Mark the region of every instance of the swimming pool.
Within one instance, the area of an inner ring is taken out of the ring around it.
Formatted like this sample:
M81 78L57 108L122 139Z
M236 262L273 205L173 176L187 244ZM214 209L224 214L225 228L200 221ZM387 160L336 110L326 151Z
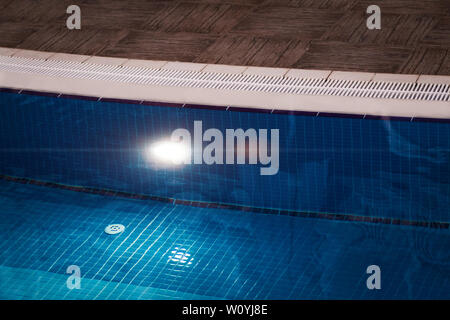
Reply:
M450 124L440 119L417 119L266 110L106 99L4 89L0 93L2 113L0 120L0 204L1 208L0 299L400 299L448 299L450 295L450 183ZM165 138L180 127L194 133L195 121L201 121L204 129L215 128L222 133L231 128L279 129L279 162L276 174L261 175L261 164L220 165L197 164L156 168L147 161L145 147ZM382 290L368 290L366 268L371 265L381 266ZM68 290L66 269L73 264L81 269L81 289ZM125 232L113 236L104 233L105 226L117 222L125 226Z

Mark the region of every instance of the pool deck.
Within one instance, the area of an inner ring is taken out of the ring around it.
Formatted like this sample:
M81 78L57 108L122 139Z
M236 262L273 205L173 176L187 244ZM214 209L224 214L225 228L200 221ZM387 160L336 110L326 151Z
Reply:
M450 75L450 6L446 0L259 0L217 0L163 1L79 0L75 2L63 0L29 1L19 0L0 0L0 46L13 48L121 58L191 62L202 64L217 64L266 67L407 74ZM68 30L65 25L67 6L77 4L82 9L82 30ZM382 22L381 30L368 30L366 26L366 8L374 4L381 6Z

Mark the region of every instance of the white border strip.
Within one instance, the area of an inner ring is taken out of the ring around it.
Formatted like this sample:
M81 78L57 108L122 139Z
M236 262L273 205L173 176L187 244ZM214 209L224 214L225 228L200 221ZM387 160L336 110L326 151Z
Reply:
M123 99L229 106L270 109L357 114L368 115L435 118L450 118L450 103L448 97L450 93L450 77L434 76L422 76L430 81L424 83L419 76L381 75L362 73L288 69L227 66L172 62L134 60L98 57L90 58L83 56L39 52L0 48L0 87ZM419 88L408 99L402 98L410 88ZM306 85L306 89L298 90L300 84ZM381 77L383 81L372 81ZM332 85L323 87L324 82ZM380 86L384 88L377 91Z

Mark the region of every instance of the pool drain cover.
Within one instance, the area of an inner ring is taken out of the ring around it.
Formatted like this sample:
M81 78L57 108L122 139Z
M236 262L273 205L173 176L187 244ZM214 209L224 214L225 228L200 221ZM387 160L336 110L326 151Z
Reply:
M121 224L110 224L112 225L108 225L105 229L105 233L112 235L120 233L124 231L125 230L125 226Z

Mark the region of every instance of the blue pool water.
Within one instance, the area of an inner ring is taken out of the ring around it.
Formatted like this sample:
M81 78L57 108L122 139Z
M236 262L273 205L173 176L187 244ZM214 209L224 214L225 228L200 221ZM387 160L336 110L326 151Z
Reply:
M0 179L0 299L329 299L417 299L450 298L450 138L450 125L446 123L362 119L227 111L91 101L0 92L0 175L52 182L62 186L71 185L207 203L225 203L244 207L240 210L210 208L84 192ZM263 128L280 130L280 167L277 175L259 176L260 165L188 165L181 168L155 168L146 163L141 150L147 144L167 136L176 128L192 129L194 120L202 120L204 128ZM439 228L378 223L371 220L362 221L364 217L440 223L445 226ZM381 269L381 290L368 290L366 267L377 264ZM81 289L68 290L66 268L76 264L81 270ZM340 221L320 218L320 213L358 216L360 221ZM122 234L111 236L102 231L110 223L122 223L126 228ZM313 213L310 217L275 214L277 209ZM270 214L245 209L245 207L272 208Z

